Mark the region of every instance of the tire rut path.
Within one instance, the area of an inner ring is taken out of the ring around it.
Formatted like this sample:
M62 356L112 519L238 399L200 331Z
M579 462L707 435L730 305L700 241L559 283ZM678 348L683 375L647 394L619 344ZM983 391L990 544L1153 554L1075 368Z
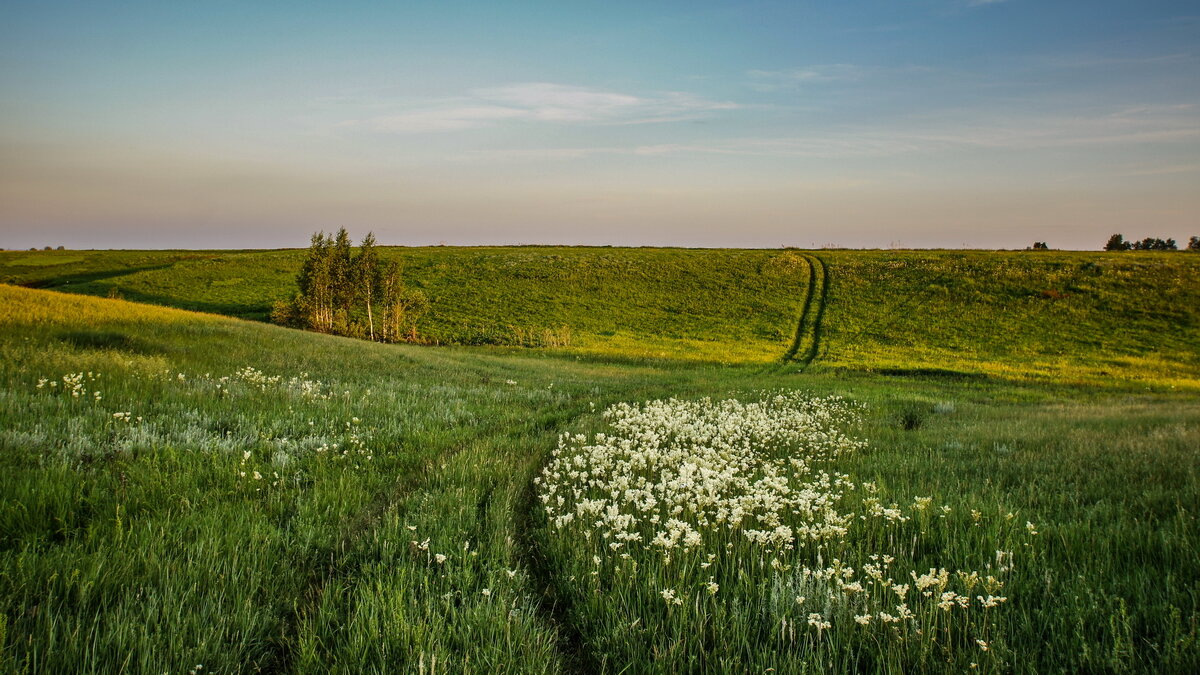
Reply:
M807 255L803 255L807 267L809 272L804 301L802 307L792 343L780 362L785 365L794 359L804 343L814 298L817 273L812 258Z
M820 278L820 286L819 297L816 301L815 315L812 320L811 337L807 350L799 360L802 364L800 369L801 373L808 368L815 359L821 355L825 312L829 302L830 274L828 267L821 258L815 255L809 255L810 267L813 271L812 278Z
M561 580L557 577L537 531L541 525L536 516L538 512L536 488L532 478L527 480L518 502L519 511L515 516L515 541L519 559L528 571L538 613L544 623L556 630L559 639L558 650L561 657L565 672L589 675L600 672L596 656L588 649L586 637L572 616L571 603L560 587ZM545 461L538 463L534 476L538 475L545 465Z
M366 562L353 556L355 546L362 538L370 535L379 524L404 498L428 479L432 457L423 462L419 462L389 489L376 494L365 508L346 521L336 544L317 551L315 557L310 559L312 569L308 585L302 592L299 600L285 618L285 630L279 641L274 644L273 658L260 668L260 672L281 674L294 672L296 637L304 623L319 604L326 590L340 582L357 576ZM454 445L450 451L437 457L440 460L454 458L474 439L465 439Z
M829 300L830 274L828 267L820 257L812 254L802 254L809 270L808 281L803 304L792 344L780 360L777 369L781 369L797 361L800 365L799 373L805 371L821 354L825 310Z

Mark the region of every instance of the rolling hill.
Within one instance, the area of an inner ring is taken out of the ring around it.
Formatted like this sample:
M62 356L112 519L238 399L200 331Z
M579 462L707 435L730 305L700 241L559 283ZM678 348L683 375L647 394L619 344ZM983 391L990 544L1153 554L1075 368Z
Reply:
M1103 383L1118 378L1165 386L1193 386L1200 369L1200 256L1184 253L718 250L545 247L381 248L383 258L401 261L408 283L427 294L431 309L418 321L419 335L425 343L538 347L580 355L629 359L663 358L724 363L773 363L787 356L813 367L875 372L899 376L1016 378ZM266 320L272 301L290 296L304 251L96 251L8 252L0 254L0 281L16 284Z

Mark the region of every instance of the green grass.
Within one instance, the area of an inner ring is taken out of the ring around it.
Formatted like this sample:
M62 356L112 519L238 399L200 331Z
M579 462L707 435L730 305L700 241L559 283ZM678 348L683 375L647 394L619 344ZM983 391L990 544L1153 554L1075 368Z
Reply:
M0 596L8 630L2 663L35 672L186 671L197 663L214 672L320 670L337 661L349 672L389 672L436 659L444 668L525 672L558 668L558 634L534 611L539 599L517 549L517 511L530 475L557 426L615 395L671 386L677 375L645 368L508 358L444 349L378 345L122 302L0 287L7 310L0 345L5 360L0 455L7 478L0 492ZM235 374L248 365L286 381L264 386ZM63 374L83 373L81 396L63 393ZM454 556L451 564L435 568L431 556L440 549ZM434 551L421 551L408 542L432 538ZM128 411L132 423L113 418Z
M721 603L707 611L668 613L655 585L638 576L590 579L592 545L547 528L532 485L561 434L602 430L598 412L611 403L675 396L751 399L774 387L843 395L867 406L858 432L870 445L836 467L899 502L928 495L954 515L898 547L912 564L983 565L1000 544L1020 549L1004 605L989 628L985 669L1021 672L1193 672L1200 667L1200 574L1200 402L1196 396L1195 258L1184 254L1004 254L816 252L831 272L827 292L816 293L795 353L820 352L802 375L777 363L793 344L810 282L805 253L516 248L395 250L435 302L423 330L447 343L504 329L571 327L571 345L547 350L380 345L128 302L0 286L0 472L0 672L215 672L646 672L763 670L957 672L967 667L973 637L963 633L950 651L864 640L839 625L837 641L819 642L770 598L780 576L743 551L750 576L722 578ZM285 293L299 252L70 252L2 254L7 278L104 296L115 285L125 297L252 316L279 289ZM83 373L79 398L60 390L71 373Z
M1200 257L1189 254L1023 253L900 252L883 254L824 253L831 277L822 361L830 367L863 368L900 374L958 377L987 376L1048 381L1078 381L1104 385L1115 379L1133 379L1170 387L1192 387L1200 370Z
M718 536L693 553L673 553L670 564L651 551L635 552L636 565L615 559L604 540L582 537L588 526L561 533L543 524L560 586L601 670L741 672L960 672L974 663L984 672L1194 672L1200 661L1200 596L1194 583L1200 573L1200 534L1196 506L1200 501L1200 404L1195 399L1142 396L1095 400L1061 391L1046 399L1031 390L965 390L959 385L888 386L879 382L808 382L814 390L851 393L870 407L860 434L870 440L870 449L837 462L835 469L878 485L882 504L899 503L915 520L893 527L869 519L840 547L802 547L782 553L752 546L739 536ZM1001 593L1009 599L996 610L947 613L915 606L925 636L862 628L835 611L832 630L820 635L805 623L818 593L798 579L794 570L836 557L859 568L872 552L895 555L898 583L911 583L903 571L942 567L993 573L996 550L1012 551L1015 567ZM683 606L668 606L658 594L667 587L687 596ZM933 497L932 517L909 508L915 496ZM712 568L698 568L710 552L718 556ZM710 578L720 585L713 597L703 589ZM773 570L771 560L782 560L792 570ZM798 594L808 595L808 606L791 601ZM1026 521L1035 522L1036 536L1025 531ZM982 637L990 644L987 653L976 647ZM941 519L938 506L948 505L950 514ZM1015 399L997 404L996 395Z
M586 356L737 363L777 361L792 345L810 286L809 262L823 263L829 277L827 290L820 275L807 326L808 340L795 355L802 360L816 341L815 367L874 371L893 376L1020 379L1034 381L1071 381L1102 385L1130 378L1155 387L1193 387L1200 376L1200 257L1189 253L953 252L631 249L553 247L381 248L383 258L401 260L409 283L427 293L432 307L417 324L422 338L432 344L532 346ZM115 292L126 299L265 321L272 301L291 295L303 250L184 252L72 251L0 253L0 281L101 296Z
M712 361L770 361L788 347L809 275L804 260L794 253L773 251L725 251L718 255L703 251L648 249L545 248L439 248L381 249L382 258L401 260L409 283L427 293L432 309L418 324L423 340L435 344L540 346L561 345L576 353L619 355L636 358L679 357ZM226 252L103 252L0 253L0 281L100 296L116 293L125 299L261 320L267 319L272 301L291 297L304 251Z

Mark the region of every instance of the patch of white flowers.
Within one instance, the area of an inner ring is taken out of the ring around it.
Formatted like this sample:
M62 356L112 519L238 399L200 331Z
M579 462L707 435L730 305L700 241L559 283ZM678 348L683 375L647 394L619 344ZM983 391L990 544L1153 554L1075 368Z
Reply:
M813 398L797 392L771 393L758 402L657 400L641 404L619 403L602 412L608 428L603 434L562 436L548 464L534 482L551 531L608 555L591 559L596 569L622 567L621 583L632 583L640 568L647 584L670 607L690 602L689 592L717 600L726 593L710 571L723 570L722 583L744 584L744 571L757 567L798 615L790 620L822 633L839 624L874 631L909 625L917 635L947 613L986 612L1005 602L1002 577L1012 569L1011 552L997 551L995 569L989 563L985 573L937 568L923 572L892 569L896 557L856 540L863 532L900 527L916 518L944 518L950 507L934 508L930 497L917 497L905 506L882 501L875 483L855 483L849 475L835 471L839 458L866 448L866 441L846 435L858 422L864 406L836 396ZM845 556L861 557L857 565L842 560L820 561L839 549Z
M232 382L238 382L257 387L260 391L281 390L307 400L330 400L336 395L326 384L318 380L310 380L308 373L301 373L297 376L286 379L279 375L267 375L252 366L245 366L237 371L231 376L222 377L216 380L219 388L223 388L227 392L227 385Z
M627 546L648 546L666 555L679 548L685 551L701 546L706 532L721 530L736 532L747 540L774 549L792 549L800 543L843 537L851 516L838 510L847 490L854 487L847 476L819 469L817 464L865 447L865 442L848 437L840 430L855 420L858 405L837 397L810 399L795 393L781 393L761 402L659 400L640 405L618 404L602 413L614 432L597 434L591 441L583 435L564 435L537 483L541 502L554 527L561 530L576 523L597 533L615 551Z

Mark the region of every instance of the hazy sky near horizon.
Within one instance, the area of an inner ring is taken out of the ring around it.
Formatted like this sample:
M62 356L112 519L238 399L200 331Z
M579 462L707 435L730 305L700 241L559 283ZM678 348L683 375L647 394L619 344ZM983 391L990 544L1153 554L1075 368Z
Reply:
M857 2L561 2L92 2L6 2L0 9L0 247L223 248L305 246L311 232L346 226L356 238L372 229L384 245L537 243L695 246L1024 247L1036 240L1061 248L1099 248L1113 231L1131 238L1200 236L1200 9L1194 1L872 0Z

